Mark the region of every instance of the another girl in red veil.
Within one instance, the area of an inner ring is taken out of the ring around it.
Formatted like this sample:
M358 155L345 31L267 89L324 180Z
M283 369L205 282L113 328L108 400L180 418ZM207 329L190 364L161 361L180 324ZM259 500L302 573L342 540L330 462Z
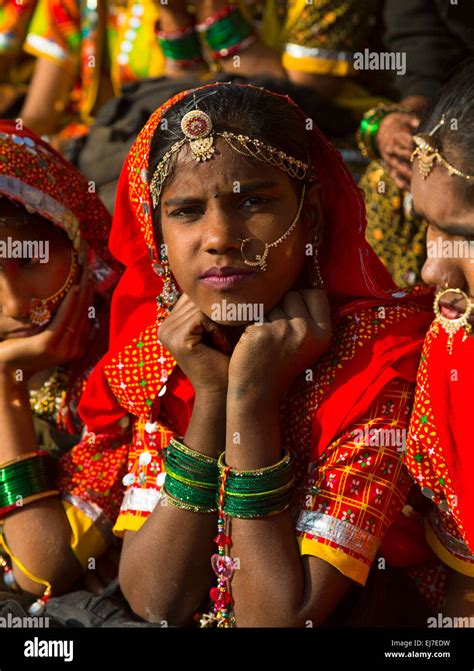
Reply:
M413 155L412 193L416 209L428 222L427 241L428 257L423 267L422 276L426 283L436 287L435 310L436 316L425 338L418 376L415 402L407 443L407 465L424 498L426 540L446 570L445 588L440 591L432 626L444 626L438 616L470 617L470 627L474 619L474 490L472 481L474 465L471 421L473 390L474 350L473 328L474 324L474 215L474 61L470 60L459 67L430 108L415 138L417 147Z
M131 149L121 176L110 244L112 252L126 267L113 299L110 350L93 373L80 409L89 431L119 436L128 419L134 434L125 481L126 491L114 532L124 537L120 574L121 587L133 610L147 620L187 626L198 620L202 626L305 626L322 623L353 584L364 585L386 531L405 503L410 481L402 460L420 348L429 318L424 294L399 292L365 241L364 199L337 152L290 99L252 86L220 84L180 93L152 115Z
M110 228L110 215L80 173L37 136L13 122L0 121L0 377L0 509L2 524L1 544L6 554L1 560L6 584L45 598L33 603L33 613L40 613L49 594L68 590L86 568L90 557L99 558L113 539L111 529L121 498L121 482L127 454L113 441L80 443L84 425L78 414L78 404L90 372L107 347L110 294L121 269L106 247ZM59 457L59 471L54 470Z

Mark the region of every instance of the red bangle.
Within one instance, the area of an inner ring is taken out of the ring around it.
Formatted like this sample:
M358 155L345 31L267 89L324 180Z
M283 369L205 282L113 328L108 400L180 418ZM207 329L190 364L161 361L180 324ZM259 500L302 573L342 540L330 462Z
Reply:
M202 31L206 30L212 25L226 16L232 12L238 10L238 7L235 5L227 5L227 6L218 11L213 15L207 18L202 22L196 25L196 31Z
M232 56L236 54L241 50L246 48L252 44L255 41L256 37L255 33L252 33L245 38L240 42L228 48L213 52L211 53L213 60L219 60L220 58L224 58Z
M172 32L163 31L156 28L155 32L156 36L162 39L171 40L179 39L185 35L190 34L194 31L194 24L190 24L185 27Z

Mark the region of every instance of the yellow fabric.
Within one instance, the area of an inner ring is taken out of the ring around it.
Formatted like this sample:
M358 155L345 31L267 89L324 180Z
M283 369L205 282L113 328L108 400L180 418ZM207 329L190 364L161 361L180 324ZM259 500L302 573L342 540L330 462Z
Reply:
M296 24L307 3L307 0L289 0L288 5L288 10L285 25L283 29L283 33L281 38L282 42L286 42L290 33Z
M46 592L49 593L51 592L51 585L48 581L33 575L12 553L9 548L4 538L3 534L0 534L0 545L8 556L9 556L14 564L21 570L23 574L33 582L40 584L46 587Z
M345 576L364 586L369 575L370 567L339 549L321 543L313 539L297 536L297 540L300 550L300 555L309 555L317 557L327 562L336 568Z
M380 103L390 104L393 102L379 95L373 95L361 85L350 79L345 79L339 95L335 98L334 103L338 106L350 110L356 119L360 120L365 112Z
M71 529L71 549L85 571L87 567L88 561L91 557L98 558L106 549L106 545L104 539L92 520L80 510L68 502L63 500L63 504Z
M328 75L344 77L354 73L354 70L350 62L342 60L333 60L321 58L307 57L297 57L285 52L282 59L283 65L287 70L294 70L317 75Z
M428 520L425 523L425 537L429 545L442 562L455 571L469 577L474 577L474 563L463 560L451 554L438 538Z
M262 23L259 35L262 41L269 47L277 51L281 51L283 45L282 38L283 34L282 27L279 22L275 5L275 0L267 0L264 10ZM241 12L245 19L252 25L254 20L251 9L244 0L238 0L238 5Z
M146 520L147 518L144 516L140 516L129 513L120 514L117 520L113 529L113 533L118 537L123 538L125 531L138 531Z

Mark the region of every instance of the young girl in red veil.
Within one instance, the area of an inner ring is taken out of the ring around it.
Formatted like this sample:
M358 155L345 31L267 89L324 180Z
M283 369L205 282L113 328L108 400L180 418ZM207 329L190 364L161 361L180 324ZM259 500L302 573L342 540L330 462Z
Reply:
M107 346L110 295L121 267L106 249L111 220L104 206L80 173L37 136L9 121L0 121L0 406L0 505L2 561L6 586L24 589L28 602L32 594L43 598L31 605L34 613L39 614L50 594L68 590L88 567L90 558L99 559L113 539L111 528L119 508L127 450L110 440L97 445L92 441L81 442L83 424L77 409L88 376Z
M338 153L290 99L252 86L220 84L180 93L152 115L130 151L121 175L110 249L126 268L113 298L110 349L92 375L80 409L90 434L120 436L128 421L133 428L124 498L114 532L124 537L120 573L121 587L133 610L147 620L186 626L198 621L203 626L305 626L322 624L353 584L364 585L388 527L403 508L410 483L402 458L420 349L430 316L422 292L399 292L365 241L364 200Z
M473 247L474 160L474 63L470 61L460 67L433 103L415 138L417 148L413 155L412 190L415 208L429 221L427 236L428 256L422 271L423 280L437 289L434 305L436 316L427 334L419 368L415 403L407 443L407 465L423 496L426 540L445 568L437 582L440 586L433 626L445 626L439 616L469 617L471 627L474 621L474 492L472 481L474 458L471 433L472 387L474 366L473 311L474 282Z

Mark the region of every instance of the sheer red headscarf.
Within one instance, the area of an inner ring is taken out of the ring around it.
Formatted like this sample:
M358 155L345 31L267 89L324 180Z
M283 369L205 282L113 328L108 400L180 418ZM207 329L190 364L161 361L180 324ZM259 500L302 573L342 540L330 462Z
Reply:
M192 411L193 391L190 383L156 337L157 314L156 297L161 292L162 282L152 269L152 263L160 261L153 233L152 210L148 181L148 163L151 141L163 115L191 92L186 90L174 97L153 113L132 147L124 165L120 178L110 244L111 252L127 267L113 296L110 350L93 372L79 410L89 430L97 432L119 432L126 413L149 418L151 406L155 418L162 403L178 434L184 435ZM321 254L321 270L336 320L370 306L403 304L412 306L406 317L381 329L377 337L358 349L357 355L338 370L337 378L314 416L312 454L313 458L341 431L366 410L382 388L395 376L414 381L422 342L430 320L430 299L419 292L409 293L397 289L387 272L365 240L365 212L363 196L338 152L318 129L313 128L313 161L321 187L325 227L325 247ZM297 109L305 120L307 116L289 98L266 91ZM251 86L236 84L211 84L196 90L202 91L213 86Z

